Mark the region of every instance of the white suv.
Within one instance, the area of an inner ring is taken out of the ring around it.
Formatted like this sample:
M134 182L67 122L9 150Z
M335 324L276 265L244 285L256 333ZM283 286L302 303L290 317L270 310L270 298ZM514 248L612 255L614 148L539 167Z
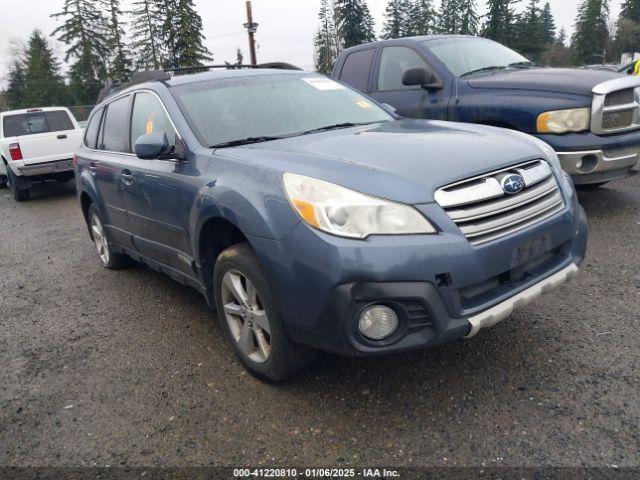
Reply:
M69 110L61 107L52 107L11 111L0 113L0 187L9 186L16 201L29 200L32 182L53 179L63 182L71 180L74 176L72 159L76 150L81 144L83 131Z

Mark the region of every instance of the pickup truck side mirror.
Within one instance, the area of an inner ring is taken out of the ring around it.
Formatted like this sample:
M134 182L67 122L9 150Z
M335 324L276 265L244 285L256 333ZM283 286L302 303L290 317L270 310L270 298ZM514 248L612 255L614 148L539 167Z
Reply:
M419 86L426 89L437 88L441 88L442 86L433 72L425 68L410 68L405 71L402 78L403 85L408 86Z
M168 138L165 132L158 131L148 134L142 135L136 140L134 148L137 156L142 159L158 159L165 155L172 154L172 149L169 144Z

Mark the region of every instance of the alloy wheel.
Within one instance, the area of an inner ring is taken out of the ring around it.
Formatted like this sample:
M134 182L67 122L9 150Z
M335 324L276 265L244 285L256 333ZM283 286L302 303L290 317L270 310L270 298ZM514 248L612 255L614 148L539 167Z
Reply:
M108 265L110 260L110 254L106 236L101 222L97 215L93 214L91 221L91 228L93 239L97 249L100 259L104 265Z
M223 276L221 293L223 306L226 319L233 337L242 353L256 363L263 363L268 360L271 350L271 332L268 317L260 299L259 294L250 280L238 270L230 270Z

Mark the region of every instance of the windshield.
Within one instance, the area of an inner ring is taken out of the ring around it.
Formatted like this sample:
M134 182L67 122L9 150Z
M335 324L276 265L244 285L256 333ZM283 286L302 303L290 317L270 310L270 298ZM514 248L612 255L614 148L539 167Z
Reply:
M339 127L388 121L394 119L390 114L357 92L325 77L310 75L301 76L283 74L213 80L178 86L172 89L200 140L208 146L219 146L226 143L247 139L261 140L298 135L310 131L333 126Z
M534 65L527 58L502 45L487 39L462 37L458 39L449 39L440 42L430 41L425 42L426 45L449 70L456 76L467 76L473 74L490 73L494 71L509 68L520 68Z

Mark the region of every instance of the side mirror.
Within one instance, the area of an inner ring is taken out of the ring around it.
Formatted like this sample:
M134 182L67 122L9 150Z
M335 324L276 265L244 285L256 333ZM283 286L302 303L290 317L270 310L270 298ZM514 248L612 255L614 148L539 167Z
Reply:
M419 86L425 88L438 88L441 86L437 84L436 85L437 79L433 72L424 68L410 68L405 71L402 78L403 85L408 86Z
M142 159L157 159L166 154L170 153L170 147L166 133L158 131L140 136L135 143L134 149L137 156Z

